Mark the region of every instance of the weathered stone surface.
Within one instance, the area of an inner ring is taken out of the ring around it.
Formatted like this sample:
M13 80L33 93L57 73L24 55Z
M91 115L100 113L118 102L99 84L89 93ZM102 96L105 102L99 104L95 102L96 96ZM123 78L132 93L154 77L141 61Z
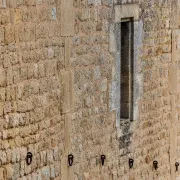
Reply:
M74 14L73 1L69 0L62 0L61 3L61 9L60 7L61 15L61 35L64 36L73 36L74 34Z
M115 8L115 22L119 22L121 19L126 18L134 18L132 19L136 21L139 20L139 5L137 4L130 4L128 5L116 5Z
M67 113L73 110L74 106L74 89L73 85L74 79L74 75L72 71L61 71L61 84L62 88L61 99L61 112L64 113L62 114Z
M65 41L65 68L66 70L70 70L71 64L71 60L70 57L71 59L71 54L72 42L71 38L66 38Z
M153 179L166 180L179 179L179 171L175 172L175 162L180 160L180 115L179 111L180 103L180 31L179 4L178 0L159 1L147 0L75 0L0 0L0 180L51 180L121 180L149 180ZM120 75L121 63L121 18L133 20L133 77L133 122L128 119L121 119L121 94L120 89L121 79ZM26 163L27 152L32 152L33 156L32 163L29 167ZM74 156L73 166L68 165L68 156L71 152ZM134 166L130 170L128 165L129 158L134 158ZM157 172L153 168L153 160L159 161ZM106 155L105 164L102 166L100 157L102 154Z

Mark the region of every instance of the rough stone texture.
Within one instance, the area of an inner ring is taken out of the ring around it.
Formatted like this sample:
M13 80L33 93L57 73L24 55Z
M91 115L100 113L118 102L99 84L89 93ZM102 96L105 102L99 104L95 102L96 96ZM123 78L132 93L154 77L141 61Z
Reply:
M180 23L180 4L178 0L63 0L0 0L0 180L131 180L169 180L180 179L180 171L175 172L175 162L180 160L180 112L179 108L180 100L180 33L179 29ZM134 26L134 122L120 119L120 40L120 18L129 15L133 16L133 10L137 13ZM26 163L27 152L33 152L33 161L29 167ZM68 165L67 155L72 153L74 157L73 167ZM134 158L134 167L130 170L128 164L129 158ZM106 154L105 165L101 166L100 155ZM121 5L126 6L132 8L126 12L121 11ZM154 171L153 164L154 159L158 161L158 169ZM115 16L118 10L119 16Z
M64 115L61 115L60 109L61 95L61 85L59 76L59 72L64 69L64 44L65 40L60 35L60 24L55 17L55 8L57 5L55 1L45 1L41 2L32 0L24 1L15 0L11 1L3 1L0 4L0 28L0 92L0 139L0 179L24 179L61 179L60 163L61 161L60 157L63 151L64 141ZM28 151L33 152L33 160L31 166L27 166L25 160Z
M61 0L61 10L60 8L61 16L61 35L64 36L73 36L74 34L74 12L73 1L71 0Z

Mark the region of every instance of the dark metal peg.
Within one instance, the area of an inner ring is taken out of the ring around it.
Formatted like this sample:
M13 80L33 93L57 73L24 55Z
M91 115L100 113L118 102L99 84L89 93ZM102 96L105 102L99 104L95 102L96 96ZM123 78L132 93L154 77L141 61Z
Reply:
M27 165L29 165L33 162L32 161L33 156L31 152L28 152L26 157L26 161Z
M158 161L153 161L153 166L156 171L158 168Z
M175 164L176 168L176 171L178 171L179 163L180 162L176 162Z
M72 154L69 154L68 157L68 162L69 166L72 166L73 165L73 161L74 157Z
M105 155L101 155L101 161L103 167L106 157Z
M134 160L131 158L129 160L129 168L132 169L134 164Z

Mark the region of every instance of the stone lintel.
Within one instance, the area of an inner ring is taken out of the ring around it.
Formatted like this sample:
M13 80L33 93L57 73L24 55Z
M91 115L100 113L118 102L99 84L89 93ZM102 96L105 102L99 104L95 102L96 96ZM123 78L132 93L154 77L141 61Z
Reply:
M115 22L119 22L122 20L120 19L129 18L133 18L134 21L138 21L139 19L139 5L137 4L129 4L125 5L116 5L115 8Z

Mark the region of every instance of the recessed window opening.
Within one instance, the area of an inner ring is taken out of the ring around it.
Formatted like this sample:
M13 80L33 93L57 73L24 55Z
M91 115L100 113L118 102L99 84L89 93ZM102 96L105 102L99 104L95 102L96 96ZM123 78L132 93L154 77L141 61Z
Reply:
M121 72L121 92L121 118L133 120L133 38L134 30L132 18L128 19L122 19L121 24Z

